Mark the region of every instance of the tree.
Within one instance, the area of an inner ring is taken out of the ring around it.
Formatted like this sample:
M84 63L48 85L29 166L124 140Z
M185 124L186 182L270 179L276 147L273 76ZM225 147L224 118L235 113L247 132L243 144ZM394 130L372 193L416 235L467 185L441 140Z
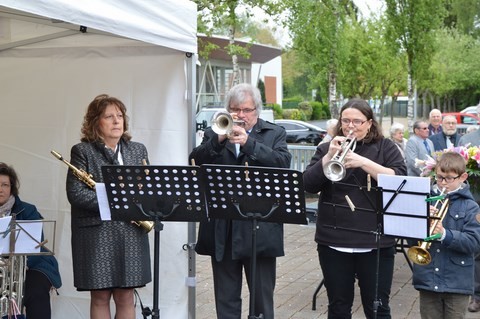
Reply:
M293 48L297 51L299 56L308 67L309 71L309 78L312 83L312 87L328 87L328 97L330 110L333 117L338 117L338 100L336 86L339 65L344 61L345 53L343 49L343 28L348 19L355 16L355 7L352 1L344 0L287 0L285 2L289 9L289 13L286 23L291 33L293 40Z
M228 31L229 44L224 48L232 58L233 75L232 76L232 85L238 84L241 81L238 63L238 55L249 57L248 47L245 48L236 44L235 39L238 29L240 18L240 12L242 9L247 19L252 16L254 8L262 10L267 16L274 17L283 9L276 1L270 0L194 0L198 8L198 30L210 36L212 35L212 31L225 27ZM209 51L216 48L210 45L205 46ZM208 51L203 53L208 55Z
M413 127L414 111L414 90L416 86L415 82L427 72L432 57L434 52L434 31L439 30L442 24L442 20L446 13L443 0L385 0L387 5L386 11L388 22L386 25L390 44L395 47L400 51L406 52L408 73L407 86L408 95L409 99L407 109L407 114L409 129L411 131Z

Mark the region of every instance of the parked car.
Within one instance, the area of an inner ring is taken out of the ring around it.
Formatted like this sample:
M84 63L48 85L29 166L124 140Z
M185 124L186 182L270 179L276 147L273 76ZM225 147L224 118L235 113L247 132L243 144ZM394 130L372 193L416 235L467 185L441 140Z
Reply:
M454 116L457 120L457 132L462 135L466 133L468 127L473 126L479 126L480 124L480 117L477 116L471 113L454 112L452 113L442 113L442 118L448 115L450 116Z
M306 122L297 120L292 120L282 119L280 120L275 120L276 124L285 128L287 135L287 143L311 144L316 145L323 140L327 133L325 129L319 127Z
M478 106L470 106L460 111L460 113L467 113L472 114L478 116L477 107Z

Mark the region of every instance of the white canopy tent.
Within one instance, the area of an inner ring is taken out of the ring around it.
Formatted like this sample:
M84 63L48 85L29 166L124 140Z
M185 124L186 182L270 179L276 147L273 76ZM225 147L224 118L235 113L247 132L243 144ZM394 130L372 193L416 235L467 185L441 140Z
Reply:
M81 125L87 105L98 94L106 93L122 100L127 107L133 140L144 143L149 151L150 165L186 165L194 134L195 65L197 48L196 25L196 5L188 0L164 0L160 1L138 0L85 0L81 1L59 0L0 0L0 161L13 165L20 177L20 198L36 205L46 220L56 220L55 254L59 262L63 283L58 296L52 296L53 318L89 318L89 293L76 291L73 285L70 238L70 206L66 198L65 185L67 167L49 153L53 149L61 153L69 161L71 146L79 142ZM194 259L191 249L184 250L184 245L194 241L194 224L167 222L161 234L160 261L160 314L162 318L194 318L194 304L193 277L190 265ZM139 290L143 304L153 308L153 284ZM153 262L153 232L151 232L151 254Z

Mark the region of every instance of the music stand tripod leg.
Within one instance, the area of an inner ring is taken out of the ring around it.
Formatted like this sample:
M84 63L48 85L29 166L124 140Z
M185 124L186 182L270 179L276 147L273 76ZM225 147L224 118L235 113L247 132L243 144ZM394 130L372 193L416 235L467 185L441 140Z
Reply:
M252 220L252 243L251 270L250 277L251 277L250 281L251 285L250 293L249 308L249 314L248 319L263 319L263 314L261 314L257 317L255 314L255 309L256 287L256 263L257 261L256 244L258 224L257 218L254 217Z
M154 230L155 231L154 236L154 261L153 265L154 271L154 281L153 285L154 289L153 294L153 302L152 319L156 319L160 318L159 301L159 290L160 286L159 282L160 276L159 277L160 257L160 231L163 230L163 225L160 220L156 220Z

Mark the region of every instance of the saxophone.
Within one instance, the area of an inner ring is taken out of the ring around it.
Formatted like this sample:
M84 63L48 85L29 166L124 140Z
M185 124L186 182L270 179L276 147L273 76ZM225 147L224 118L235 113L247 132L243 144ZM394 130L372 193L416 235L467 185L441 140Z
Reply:
M52 149L51 154L58 159L63 162L71 169L73 173L79 180L83 182L91 188L95 189L96 182L93 180L93 176L85 171L76 167L64 159L62 155L54 150ZM148 233L153 229L155 225L153 221L131 221L136 225L144 229Z

